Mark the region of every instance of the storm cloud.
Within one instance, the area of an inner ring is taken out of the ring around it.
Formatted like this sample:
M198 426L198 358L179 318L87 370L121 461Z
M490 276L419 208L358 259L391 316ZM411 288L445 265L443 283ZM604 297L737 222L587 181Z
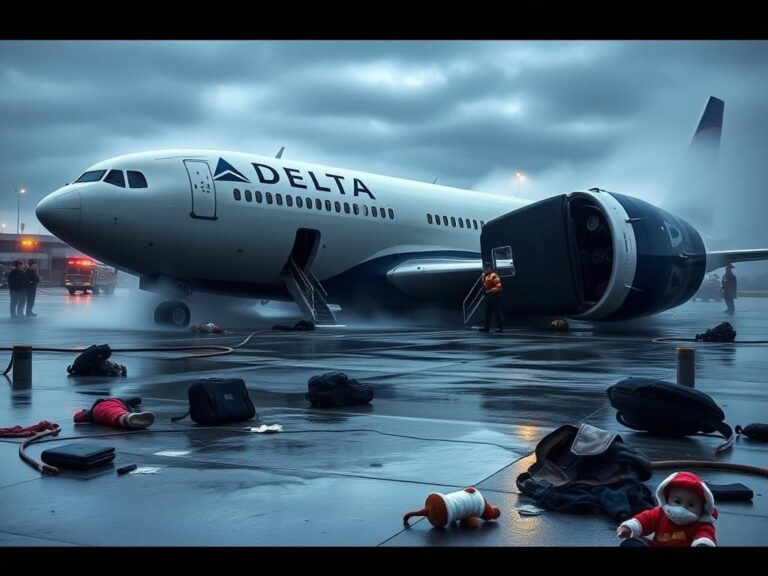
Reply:
M3 168L0 178L0 219L9 231L16 229L16 188L26 187L21 219L31 232L45 232L34 217L34 207L47 193L74 179L89 166L110 156L157 148L216 148L272 155L285 145L284 157L426 181L510 195L535 199L593 186L636 196L662 206L674 191L669 189L709 95L727 102L716 191L687 201L707 204L716 215L710 235L723 245L714 248L768 247L762 216L768 213L765 189L768 173L763 151L768 149L768 42L724 41L449 41L4 41L0 43L0 148Z

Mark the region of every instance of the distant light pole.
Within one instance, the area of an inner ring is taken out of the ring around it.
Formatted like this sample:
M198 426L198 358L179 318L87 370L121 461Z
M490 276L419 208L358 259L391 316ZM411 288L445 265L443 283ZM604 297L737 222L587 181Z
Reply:
M524 179L524 174L520 172L515 172L515 176L517 183L517 195L519 198L520 194L520 182L523 177Z
M27 191L23 188L21 188L16 190L17 194L17 235L20 234L20 200L22 195Z

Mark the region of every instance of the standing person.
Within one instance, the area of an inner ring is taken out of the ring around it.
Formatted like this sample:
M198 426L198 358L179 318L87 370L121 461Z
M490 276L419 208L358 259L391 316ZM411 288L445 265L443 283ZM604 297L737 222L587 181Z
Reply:
M9 272L7 278L10 294L10 311L11 317L23 316L26 299L26 289L27 279L22 260L16 260L14 263L14 269Z
M28 260L28 267L26 271L26 278L27 282L26 287L26 316L31 317L37 316L37 314L32 311L35 303L37 286L40 281L40 277L38 273L38 267L37 262L33 260Z
M730 262L726 267L726 271L722 279L721 289L723 298L728 308L724 311L730 314L734 314L735 309L734 304L734 299L736 298L737 290L737 279L732 271L734 267Z
M499 276L492 268L490 262L485 262L482 283L485 294L486 301L485 318L485 324L481 331L489 333L491 321L491 314L495 314L497 325L495 332L501 332L503 329L503 321L500 307L501 301L502 284Z

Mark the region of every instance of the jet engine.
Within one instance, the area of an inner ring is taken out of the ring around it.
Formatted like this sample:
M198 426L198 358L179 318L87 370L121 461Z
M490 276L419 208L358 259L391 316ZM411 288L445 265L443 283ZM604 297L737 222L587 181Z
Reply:
M642 200L597 189L591 189L558 196L534 203L486 223L481 234L481 248L484 261L492 261L503 282L503 307L506 314L558 314L586 320L617 320L653 314L681 304L694 295L704 276L706 264L706 250L700 234L688 223Z

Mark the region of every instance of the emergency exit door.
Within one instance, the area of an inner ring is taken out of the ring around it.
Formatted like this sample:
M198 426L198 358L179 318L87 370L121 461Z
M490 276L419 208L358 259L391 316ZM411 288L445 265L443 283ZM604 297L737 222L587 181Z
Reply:
M209 165L206 161L194 160L183 160L189 177L191 192L191 217L195 218L216 219L216 197L215 186Z

